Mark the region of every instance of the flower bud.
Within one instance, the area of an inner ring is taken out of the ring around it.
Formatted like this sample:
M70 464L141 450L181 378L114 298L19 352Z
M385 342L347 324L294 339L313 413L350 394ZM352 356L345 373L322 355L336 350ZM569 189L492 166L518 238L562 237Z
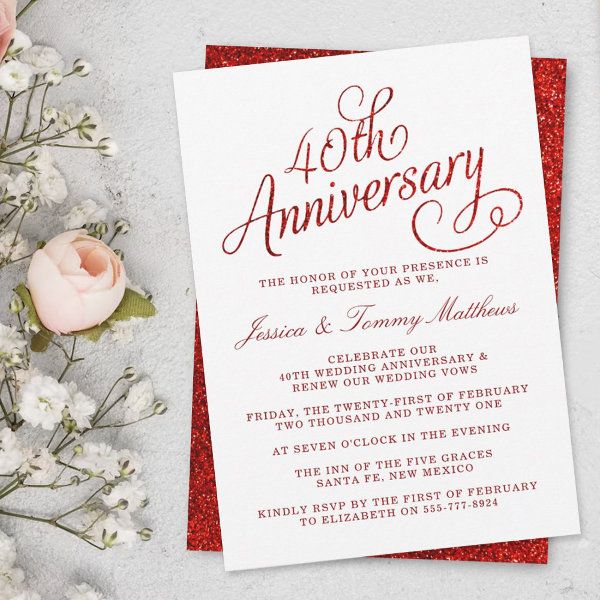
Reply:
M76 59L73 64L73 72L80 77L84 77L90 74L93 69L91 63L82 59Z
M21 206L25 213L32 213L36 212L39 206L38 202L34 197L29 196L24 198L21 202Z
M134 368L130 366L130 367L125 368L123 372L123 378L128 381L132 382L136 380L137 378L137 374Z
M30 321L25 321L24 326L24 330L28 333L32 334L36 334L40 332L40 327Z
M48 85L52 86L56 86L61 83L63 79L63 75L60 69L54 68L44 74L44 80Z
M106 484L101 490L104 495L106 495L110 494L113 488L110 484Z
M122 219L118 219L114 224L115 230L118 233L124 235L128 233L130 229L130 224L126 221Z
M45 240L41 240L36 243L36 249L42 249L46 246L46 242Z
M9 305L9 310L13 313L17 314L21 312L24 308L24 304L20 296L16 295L12 298L12 299Z
M117 257L122 261L124 261L124 256L125 258L124 252L120 249L114 249L114 252Z
M116 508L120 510L126 510L129 506L129 502L125 499L120 499L118 503L117 504Z
M81 480L80 479L78 476L72 476L70 480L71 485L78 486Z
M108 230L108 226L106 222L99 222L94 225L94 231L100 236L106 235L106 234Z
M23 355L21 351L17 350L13 350L9 356L5 355L1 358L2 364L7 367L11 367L19 365L23 360Z
M111 138L106 137L100 140L97 147L98 150L101 155L107 157L111 157L115 156L118 152L118 147L115 141Z
M31 39L26 34L19 30L15 30L13 34L13 38L6 52L6 56L12 58L16 56L25 50L31 48L32 44Z
M105 548L111 548L115 543L117 539L118 534L119 533L115 531L110 534L105 530L103 530L102 535L102 543L104 544Z
M68 433L73 433L77 429L77 425L75 421L69 416L68 409L64 409L63 414L63 419L62 423L64 430Z
M132 466L130 466L130 460L126 460L121 463L120 464L120 470L119 472L122 477L128 477L134 473L136 469Z
M142 541L148 541L151 539L153 531L151 529L147 528L142 528L138 533Z
M42 120L47 123L55 123L59 116L57 109L51 106L44 107L42 114Z
M77 455L81 455L83 453L83 449L82 445L77 444L73 449L73 454Z
M150 501L149 500L147 497L140 502L139 507L143 509L147 507L148 506Z
M157 401L159 402L155 402L152 408L154 416L155 415L162 415L167 412L167 407L163 402Z

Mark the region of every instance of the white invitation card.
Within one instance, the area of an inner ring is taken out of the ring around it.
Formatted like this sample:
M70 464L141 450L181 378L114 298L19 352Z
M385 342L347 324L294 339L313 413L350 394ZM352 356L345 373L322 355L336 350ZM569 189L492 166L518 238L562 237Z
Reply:
M528 39L523 37L179 73L174 78L226 570L232 570L579 533L579 525Z

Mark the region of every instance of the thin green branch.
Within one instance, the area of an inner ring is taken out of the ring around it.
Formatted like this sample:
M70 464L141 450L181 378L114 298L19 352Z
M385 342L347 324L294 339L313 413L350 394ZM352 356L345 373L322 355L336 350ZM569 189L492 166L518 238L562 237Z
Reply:
M29 0L29 1L26 6L23 7L19 12L16 17L18 19L22 17L38 0Z

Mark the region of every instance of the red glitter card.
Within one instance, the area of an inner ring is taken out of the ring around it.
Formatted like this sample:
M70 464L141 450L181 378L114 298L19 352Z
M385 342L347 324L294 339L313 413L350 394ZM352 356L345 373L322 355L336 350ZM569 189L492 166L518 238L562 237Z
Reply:
M196 325L190 472L188 536L188 550L221 551L222 547L204 375L199 332ZM555 281L557 285L558 272L563 146L563 132L565 101L566 61L562 59L534 59L532 63L548 216ZM535 539L388 555L386 557L526 563L547 563L548 539ZM206 68L214 68L346 54L353 51L224 46L208 46L206 50Z

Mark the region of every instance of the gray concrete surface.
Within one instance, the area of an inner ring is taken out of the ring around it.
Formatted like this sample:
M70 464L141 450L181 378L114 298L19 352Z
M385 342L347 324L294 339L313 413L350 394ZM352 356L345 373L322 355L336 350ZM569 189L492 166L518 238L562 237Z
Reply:
M120 434L119 444L140 448L146 459L145 475L152 499L146 518L157 533L151 542L133 549L100 553L58 531L33 524L0 520L0 528L20 536L20 561L33 585L48 600L58 599L66 583L87 579L115 600L327 599L398 598L419 599L600 598L600 470L600 408L598 400L600 377L600 239L598 235L600 172L600 9L596 0L472 0L328 1L256 0L40 0L22 20L21 27L38 41L54 45L69 59L85 56L97 67L92 77L60 86L56 96L97 106L123 150L116 161L101 163L88 155L62 154L59 161L75 200L92 197L131 220L133 231L122 245L131 277L153 292L160 315L139 331L133 345L111 351L105 343L93 349L95 360L87 361L74 376L99 395L106 379L127 363L137 364L153 376L158 394L172 407L162 421L150 421L146 427ZM185 543L194 308L193 286L171 72L202 67L204 44L211 43L335 48L384 49L523 34L530 35L533 56L569 58L560 284L560 312L583 535L551 541L549 566L536 566L367 559L225 574L220 554L186 552ZM2 299L19 274L14 272L2 281ZM52 217L44 225L48 232L60 230Z

